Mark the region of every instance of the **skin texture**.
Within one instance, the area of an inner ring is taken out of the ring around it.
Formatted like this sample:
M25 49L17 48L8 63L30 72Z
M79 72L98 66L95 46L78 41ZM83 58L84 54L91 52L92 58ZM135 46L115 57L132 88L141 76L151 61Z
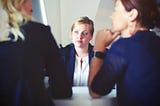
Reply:
M77 50L77 55L83 57L87 55L88 53L88 45L90 41L92 38L92 36L90 32L90 28L89 24L77 24L73 29L73 31L71 33L72 40L75 46L76 52Z
M21 6L21 11L23 11L27 14L31 16L32 16L32 4L31 0L25 0L25 3L24 1L22 8Z

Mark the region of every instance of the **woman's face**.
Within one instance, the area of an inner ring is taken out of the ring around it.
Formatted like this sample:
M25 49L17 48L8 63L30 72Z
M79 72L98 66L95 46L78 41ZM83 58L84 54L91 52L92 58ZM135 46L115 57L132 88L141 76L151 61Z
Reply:
M120 0L117 0L115 3L114 11L111 16L112 22L112 31L114 32L118 32L116 31L120 32L124 31L128 26L128 18L129 20L127 12L122 4Z
M90 41L92 38L92 36L90 32L90 28L89 24L76 24L78 25L74 25L76 26L74 27L72 32L71 33L72 40L75 46L81 48L85 48L87 45L87 48Z
M24 0L23 7L22 8L25 13L32 16L32 4L31 0Z

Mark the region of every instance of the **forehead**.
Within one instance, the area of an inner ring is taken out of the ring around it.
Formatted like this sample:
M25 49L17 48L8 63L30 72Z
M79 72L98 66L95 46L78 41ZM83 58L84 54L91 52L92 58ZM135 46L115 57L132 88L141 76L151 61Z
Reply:
M74 30L89 30L90 27L89 24L83 24L77 23L79 24L75 24Z

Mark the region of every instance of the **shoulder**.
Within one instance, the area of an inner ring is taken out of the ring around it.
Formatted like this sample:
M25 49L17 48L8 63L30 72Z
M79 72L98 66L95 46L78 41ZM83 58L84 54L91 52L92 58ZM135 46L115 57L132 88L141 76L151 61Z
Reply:
M56 42L52 33L49 26L47 26L41 23L29 21L30 22L28 22L21 27L22 32L23 32L27 39L32 39L32 41L35 40L33 41L38 41L42 43L41 41L45 42L49 44L54 42L54 45L56 45Z
M22 25L21 29L22 27L22 31L23 29L26 33L36 36L42 36L40 35L44 36L45 34L45 37L52 35L50 27L50 26L42 24L44 23L33 22L35 21L30 21L26 23L27 24Z
M73 49L74 49L74 44L72 43L69 44L64 47L61 47L61 50L64 51L69 51Z
M45 25L42 23L31 21L28 22L22 26L22 27L32 30L46 31L50 31L50 26L46 25Z
M74 48L74 44L72 43L65 46L66 47L61 47L60 51L61 49L61 54L62 56L66 56L72 54L74 54L75 49Z

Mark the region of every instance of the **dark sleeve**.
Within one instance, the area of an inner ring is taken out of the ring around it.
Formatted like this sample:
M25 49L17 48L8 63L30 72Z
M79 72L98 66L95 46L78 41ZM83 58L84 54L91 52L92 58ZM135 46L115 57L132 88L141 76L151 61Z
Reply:
M118 50L117 52L117 48L112 47L114 48L106 51L106 55L104 60L103 65L100 70L97 74L93 80L92 85L92 87L91 85L93 91L101 95L105 95L111 92L111 91L120 77L122 75L125 68L125 60L124 58Z
M60 54L60 49L59 49L55 40L50 31L50 30L47 29L47 34L46 34L48 42L47 60L46 60L47 62L46 67L46 71L49 77L49 84L50 84L49 88L53 97L56 98L62 98L71 97L72 95L72 88L70 80L69 80L67 72L63 62L62 61Z

